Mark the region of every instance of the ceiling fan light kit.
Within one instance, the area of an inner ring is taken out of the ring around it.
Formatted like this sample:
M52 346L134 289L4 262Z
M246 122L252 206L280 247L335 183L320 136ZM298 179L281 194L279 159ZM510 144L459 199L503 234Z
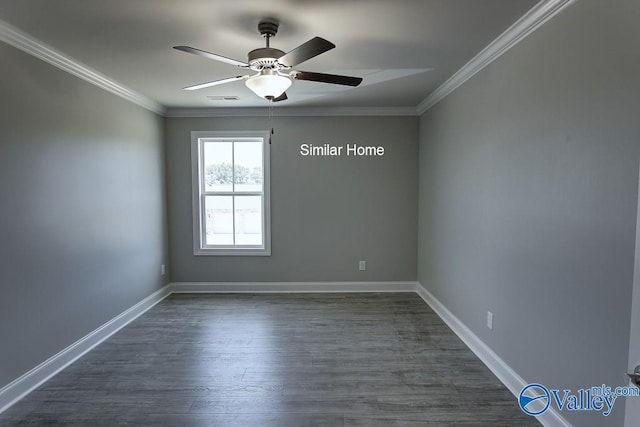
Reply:
M290 78L279 74L270 70L265 70L265 72L247 78L245 85L257 95L268 100L273 100L279 97L291 86L292 82Z
M245 85L258 96L271 101L277 102L287 99L286 91L292 84L292 80L303 80L351 86L358 86L363 78L311 72L298 71L291 68L331 49L336 48L334 44L320 37L315 37L287 53L270 47L270 38L276 35L279 26L278 21L271 19L265 19L259 22L258 29L266 40L266 47L255 49L248 53L248 62L244 62L187 46L175 46L174 49L248 69L257 72L253 75L236 76L195 85L184 88L186 90L195 90L245 79Z

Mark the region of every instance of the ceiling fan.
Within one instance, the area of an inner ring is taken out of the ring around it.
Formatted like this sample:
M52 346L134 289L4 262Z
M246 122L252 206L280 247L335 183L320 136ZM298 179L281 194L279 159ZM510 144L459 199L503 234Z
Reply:
M285 91L291 86L293 80L304 80L357 87L364 80L359 77L355 77L321 73L294 70L293 67L314 57L334 48L334 44L320 37L315 37L292 50L287 53L275 48L270 47L270 38L277 34L279 23L276 19L262 19L258 25L258 30L266 40L266 47L254 49L248 53L248 61L244 62L188 46L174 46L174 49L248 69L257 72L252 75L241 75L185 87L184 90L195 90L245 79L246 86L259 96L268 100L276 102L286 100L287 96Z

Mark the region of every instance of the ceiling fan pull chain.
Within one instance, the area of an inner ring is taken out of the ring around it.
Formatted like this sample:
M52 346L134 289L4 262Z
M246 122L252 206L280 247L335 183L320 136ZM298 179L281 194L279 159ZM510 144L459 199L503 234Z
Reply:
M271 99L268 100L269 104L269 109L268 107L269 114L268 118L270 130L269 143L271 146L272 136L274 134L273 121L272 119L273 115L272 116L273 100Z

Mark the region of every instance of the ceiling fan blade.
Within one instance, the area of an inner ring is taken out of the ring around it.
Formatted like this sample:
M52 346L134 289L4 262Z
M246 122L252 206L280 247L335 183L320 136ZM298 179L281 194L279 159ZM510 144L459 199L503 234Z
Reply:
M302 44L279 58L278 57L278 62L283 65L288 67L292 67L299 64L336 47L334 44L320 37L314 37L314 38Z
M248 64L244 62L205 51L195 48L187 46L174 46L173 48L184 52L193 54L207 58L227 63L241 67L248 67Z
M286 92L283 92L283 94L273 99L272 102L276 102L283 101L288 99Z
M243 79L248 76L234 76L236 77L232 77L224 79L212 81L191 86L189 86L182 89L186 90L195 90L204 88L217 85L223 84Z
M292 77L297 80L303 80L321 82L326 83L343 85L350 86L358 86L364 79L357 77L329 74L310 72L302 71L298 71L294 73L293 72Z

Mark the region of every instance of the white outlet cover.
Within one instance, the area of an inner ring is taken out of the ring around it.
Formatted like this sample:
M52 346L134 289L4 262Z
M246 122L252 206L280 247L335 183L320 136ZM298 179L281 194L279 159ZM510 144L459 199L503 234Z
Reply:
M488 311L487 314L487 327L491 330L493 330L493 318L494 316L492 312Z

